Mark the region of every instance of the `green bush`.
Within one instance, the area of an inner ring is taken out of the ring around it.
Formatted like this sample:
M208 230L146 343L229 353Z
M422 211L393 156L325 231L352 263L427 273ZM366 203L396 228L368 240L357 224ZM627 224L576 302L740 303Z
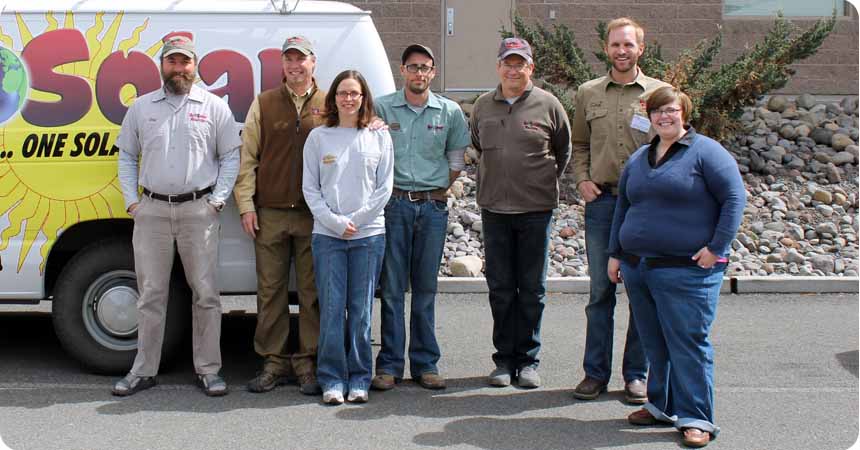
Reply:
M764 39L749 48L734 61L715 66L714 62L722 46L723 36L721 28L713 38L703 40L693 48L682 51L674 61L668 61L663 57L661 45L656 41L647 45L638 63L645 74L666 81L690 95L694 105L692 123L700 132L718 139L728 138L739 126L738 120L744 106L754 105L758 97L785 86L794 72L789 65L814 54L836 25L835 11L830 18L819 20L807 30L801 30L779 13ZM532 43L536 68L535 78L543 82L543 86L561 100L570 118L574 115L573 95L580 84L604 74L595 74L575 38L574 33L565 25L554 25L550 30L539 23L528 24L518 14L513 20L514 32L501 29L503 37L517 35ZM601 42L601 50L593 54L609 68L610 63L603 49L607 35L605 22L601 22L595 27Z

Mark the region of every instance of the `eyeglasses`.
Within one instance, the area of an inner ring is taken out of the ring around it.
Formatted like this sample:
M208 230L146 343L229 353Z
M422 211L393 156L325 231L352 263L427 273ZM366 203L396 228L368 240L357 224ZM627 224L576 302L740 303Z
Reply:
M665 108L652 110L650 112L651 115L658 116L665 115L669 116L674 115L682 111L682 109L678 108L670 107Z
M405 66L408 73L415 73L428 74L434 70L433 66L422 65L416 64L409 64Z
M341 99L357 99L362 97L363 95L362 93L355 91L337 91L336 96Z
M503 63L502 63L502 68L507 71L513 71L520 72L524 70L528 65L524 63L513 64Z

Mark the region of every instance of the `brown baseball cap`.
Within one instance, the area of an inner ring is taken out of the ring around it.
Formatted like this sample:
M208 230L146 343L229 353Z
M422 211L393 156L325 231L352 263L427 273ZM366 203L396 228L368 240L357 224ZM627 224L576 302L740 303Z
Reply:
M175 35L165 39L163 43L162 58L169 56L169 55L179 53L194 59L196 56L196 52L194 43L191 38L183 35Z
M532 50L530 44L522 38L513 37L503 39L500 46L498 54L498 59L501 60L510 55L518 55L524 58L529 63L533 63Z
M313 55L314 53L313 46L310 41L310 40L303 36L297 35L298 36L293 36L286 39L282 47L282 53L286 53L288 50L293 49L298 51L306 55Z
M413 53L420 53L425 55L429 57L435 65L435 58L430 48L420 44L415 43L409 45L402 54L401 60L401 64L405 64L405 63L409 56Z

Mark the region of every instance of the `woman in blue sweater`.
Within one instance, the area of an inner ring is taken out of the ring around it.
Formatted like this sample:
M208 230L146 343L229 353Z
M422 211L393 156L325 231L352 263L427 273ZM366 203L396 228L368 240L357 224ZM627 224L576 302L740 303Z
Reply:
M713 349L709 339L730 246L741 221L747 195L735 160L718 142L698 134L687 124L692 107L689 97L673 87L662 87L648 97L646 108L651 124L657 135L652 142L636 151L627 162L618 186L618 198L610 237L608 273L613 283L624 281L635 320L650 366L647 385L648 401L644 408L631 414L627 421L637 425L651 425L663 422L672 424L683 434L682 441L686 446L703 447L718 434L719 428L714 425Z

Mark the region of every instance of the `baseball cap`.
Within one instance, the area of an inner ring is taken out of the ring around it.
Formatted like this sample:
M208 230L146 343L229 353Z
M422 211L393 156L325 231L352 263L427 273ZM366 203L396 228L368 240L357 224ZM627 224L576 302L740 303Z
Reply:
M163 43L162 58L166 57L172 54L180 53L191 58L196 58L195 46L191 38L181 35L175 35L165 39Z
M313 47L310 41L305 36L298 35L286 39L282 47L282 53L286 53L288 50L293 49L299 51L305 55L310 55L314 54Z
M403 51L401 59L401 64L405 64L405 63L409 56L413 53L419 53L424 54L430 58L435 64L435 58L432 52L429 48L425 46L420 44L415 43L410 45Z
M510 55L518 55L526 59L529 64L533 62L531 45L526 40L515 37L503 39L499 48L498 59L501 60Z

